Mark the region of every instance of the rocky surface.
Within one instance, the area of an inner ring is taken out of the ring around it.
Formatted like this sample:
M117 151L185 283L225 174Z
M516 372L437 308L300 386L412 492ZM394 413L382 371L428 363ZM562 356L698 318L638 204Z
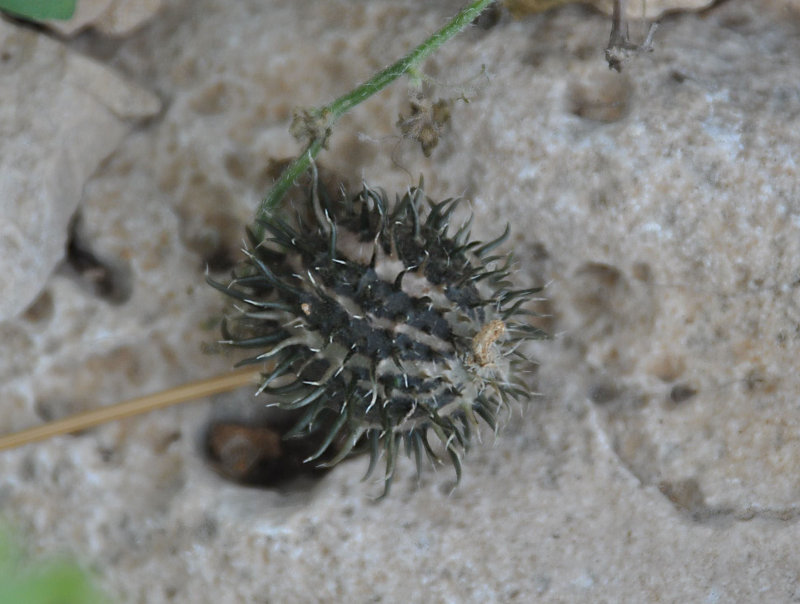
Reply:
M163 0L78 0L75 13L71 19L64 21L58 21L54 20L47 23L48 27L64 35L73 35L87 28L91 28L108 36L122 36L130 33L140 27L158 13L163 4Z
M715 0L649 0L645 1L629 0L620 0L620 15L628 19L658 19L669 13L704 9L713 4ZM503 4L514 16L518 17L528 14L537 13L567 4L572 4L573 0L503 0ZM581 2L592 6L608 15L613 13L615 5L615 0L585 0Z
M261 491L224 481L205 463L200 442L208 420L254 405L246 392L169 410L0 454L0 508L41 550L63 549L81 554L121 602L366 601L792 601L800 598L797 548L800 483L793 470L800 465L798 398L800 219L797 165L800 64L800 15L793 3L729 1L700 13L665 17L654 40L654 51L634 56L619 75L602 58L611 24L597 12L574 6L467 31L424 66L436 83L430 96L460 98L430 159L395 130L398 113L408 113L408 92L399 84L342 119L321 161L347 179L401 190L422 176L434 198L462 194L472 200L478 237L489 236L510 220L521 284L546 283L554 341L538 345L538 393L496 438L488 434L466 459L464 481L455 491L450 469L425 471L417 482L410 463L403 464L391 498L375 503L381 484L359 482L367 460L350 460L322 478ZM460 2L238 2L173 0L139 32L112 45L95 34L69 43L167 100L164 112L128 137L85 187L78 240L95 264L72 260L19 319L2 322L0 425L11 429L224 370L233 359L202 353L223 303L203 282L205 267L221 277L235 260L244 225L274 174L272 163L298 151L287 130L293 107L324 103L401 54L455 11ZM48 232L64 241L63 225Z
M64 254L68 224L81 199L83 186L100 162L112 152L128 132L134 120L152 116L160 110L160 100L151 93L129 82L106 67L20 26L0 21L0 95L4 100L0 108L0 155L3 159L0 174L0 254L4 263L0 278L0 320L13 317L33 301Z

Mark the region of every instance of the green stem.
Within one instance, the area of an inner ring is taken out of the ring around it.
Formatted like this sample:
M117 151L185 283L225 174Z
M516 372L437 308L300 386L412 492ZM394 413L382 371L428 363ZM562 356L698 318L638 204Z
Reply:
M443 44L458 33L478 16L493 0L475 0L464 8L446 25L401 59L379 72L359 86L325 106L311 111L310 115L323 121L317 132L301 155L296 158L283 172L273 186L268 195L262 202L256 214L256 220L268 220L296 179L306 171L325 144L333 126L343 114L382 89L402 75L414 69L426 58ZM261 227L256 223L256 228L261 232Z

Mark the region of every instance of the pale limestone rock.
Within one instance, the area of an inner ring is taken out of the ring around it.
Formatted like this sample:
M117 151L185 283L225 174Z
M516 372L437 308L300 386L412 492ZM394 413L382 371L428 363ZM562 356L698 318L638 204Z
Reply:
M115 36L121 36L131 32L156 16L161 9L163 0L116 0L96 23L95 27L104 34Z
M48 26L62 34L66 35L70 35L89 25L102 17L115 0L78 0L76 7L75 13L71 19L67 20L52 20L47 22Z
M408 460L402 460L391 498L373 503L379 482L360 483L366 460L347 461L316 485L259 491L225 482L208 469L199 450L208 404L189 405L0 455L0 505L39 549L80 551L119 602L366 601L451 602L784 602L800 599L798 398L800 233L798 172L800 22L788 3L730 0L702 14L678 14L664 21L651 52L633 57L622 74L610 73L603 57L609 19L577 5L465 33L435 55L424 71L442 81L436 95L468 96L471 103L455 103L451 125L429 160L393 128L409 94L402 85L379 95L341 121L320 161L351 178L398 191L424 177L429 193L438 198L462 193L472 201L477 236L492 236L512 221L512 248L525 286L547 281L555 340L537 347L539 395L495 437L487 432L465 461L464 481L453 493L450 471L425 471L418 485ZM220 299L203 284L205 261L239 245L241 228L270 182L269 162L298 151L286 131L293 107L325 103L400 55L462 5L414 0L292 2L177 0L167 16L122 45L110 64L146 74L171 100L163 116L128 140L85 188L86 234L99 253L129 264L133 295L122 306L109 306L59 276L48 283L49 298L1 331L17 353L2 360L0 425L28 426L47 414L102 404L224 369L233 359L202 356L199 344L217 337L203 326L220 308Z
M104 34L112 36L122 36L135 30L149 20L159 12L163 4L163 0L79 0L76 7L76 12L72 19L65 21L49 21L48 26L65 35L72 35L87 27L93 27Z
M624 17L628 19L643 19L652 20L657 19L665 14L683 11L695 11L705 9L717 0L623 0ZM612 14L614 4L612 0L588 0L589 4L609 15Z
M72 52L43 36L0 21L0 95L3 99L0 109L0 155L3 169L0 173L0 255L4 261L0 275L0 320L8 319L22 311L37 295L56 264L63 257L68 223L81 198L83 186L100 161L110 154L129 130L128 120L152 115L159 110L160 102L154 95L127 82L107 68Z
M703 9L711 5L716 0L623 0L622 7L622 16L627 19L641 19L652 20L657 19L667 13L672 13L682 11L694 11ZM573 3L575 0L504 0L504 4L515 16L519 17L525 14L536 13L566 4ZM614 4L613 0L579 0L581 2L592 6L608 15L612 15Z

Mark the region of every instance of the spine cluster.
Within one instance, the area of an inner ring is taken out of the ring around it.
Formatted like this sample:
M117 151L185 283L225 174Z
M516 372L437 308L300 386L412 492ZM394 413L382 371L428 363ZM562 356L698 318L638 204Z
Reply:
M223 327L225 343L258 351L240 364L263 363L266 368L259 391L280 407L306 411L289 435L299 435L324 426L326 432L320 447L307 461L327 456L326 466L340 462L361 442L368 443L371 454L369 476L382 454L385 458L385 492L389 489L400 447L415 458L418 472L424 455L438 462L438 449L447 453L460 479L462 454L467 450L479 417L495 430L500 410L529 393L517 374L520 365L529 363L518 349L523 340L544 338L545 333L519 319L530 312L523 307L539 289L514 289L509 278L510 257L490 255L509 233L487 243L470 240L470 219L452 234L448 223L460 201L455 198L436 203L425 197L421 184L390 204L384 191L365 187L356 195L333 201L315 180L306 203L291 221L276 216L260 223L267 236L261 239L252 234L246 260L228 284L210 283L239 302L240 309Z

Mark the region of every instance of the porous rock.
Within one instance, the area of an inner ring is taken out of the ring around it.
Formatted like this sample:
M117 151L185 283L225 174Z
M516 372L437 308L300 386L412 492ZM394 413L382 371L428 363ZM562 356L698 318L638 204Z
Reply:
M710 6L716 0L623 0L620 4L622 17L626 19L645 19L650 20L657 19L667 13L686 11L699 10ZM528 14L541 12L559 6L573 2L575 0L504 0L503 3L514 16L519 17ZM608 15L613 14L615 0L581 0L585 3L592 6Z
M122 78L111 70L33 31L0 20L0 95L4 100L0 107L0 155L3 169L0 174L0 254L3 264L0 274L0 321L21 313L37 296L54 267L64 256L68 223L80 201L84 184L102 159L109 155L129 131L131 121L152 115L159 110L160 102L154 95Z
M73 35L88 27L94 28L103 34L111 36L123 36L140 27L159 12L164 0L80 0L76 6L76 11L71 19L64 21L51 20L47 23L50 28L64 35Z
M609 72L603 56L610 26L608 17L575 5L464 33L431 58L423 70L437 80L436 96L454 96L451 121L429 159L393 128L410 97L402 85L377 96L340 122L320 160L346 178L401 192L424 174L426 188L435 198L462 193L473 202L475 237L495 236L509 220L521 286L545 283L554 340L532 351L541 363L529 403L465 458L463 483L453 491L452 473L426 470L418 481L408 460L400 461L391 498L375 503L382 484L362 483L365 459L346 461L320 480L258 491L224 481L205 463L198 446L208 408L190 405L0 454L0 503L39 551L68 547L82 553L119 601L169 602L314 601L502 602L791 601L800 598L798 575L798 399L800 215L796 151L798 147L800 19L793 3L729 0L699 14L673 14L658 28L653 52L634 55L620 74ZM286 133L293 107L327 102L397 57L456 11L461 1L396 0L304 2L177 0L167 12L120 47L109 63L122 70L140 66L171 102L153 127L130 138L86 186L85 233L99 253L129 264L132 295L119 307L91 297L59 276L47 282L50 295L2 331L19 353L2 362L0 424L21 427L68 406L97 405L221 370L235 360L201 355L200 343L218 337L204 328L221 304L203 283L206 261L221 258L213 273L223 280L245 223L275 174L275 163L300 149ZM266 401L243 391L240 403L253 411Z

